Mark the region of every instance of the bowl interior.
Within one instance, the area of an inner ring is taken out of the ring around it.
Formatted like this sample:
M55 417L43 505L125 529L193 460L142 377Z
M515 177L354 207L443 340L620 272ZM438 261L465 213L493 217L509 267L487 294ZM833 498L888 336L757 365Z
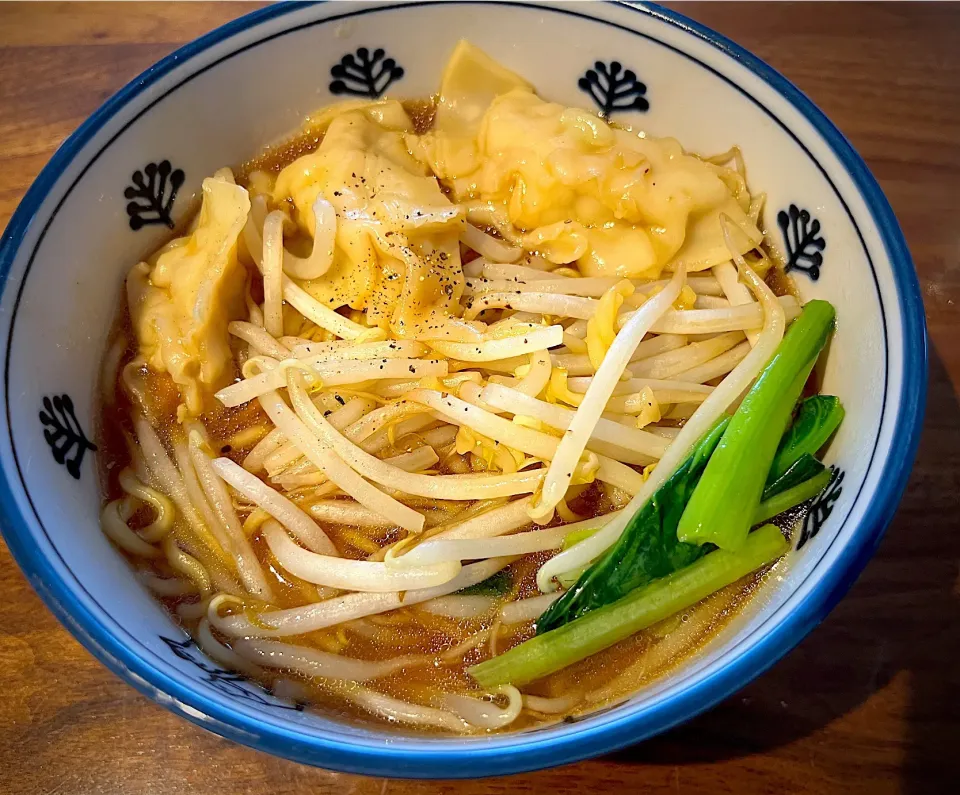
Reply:
M216 32L155 67L106 105L63 147L11 221L3 250L0 337L5 355L4 404L9 432L0 438L6 537L32 583L72 631L110 666L162 703L205 726L261 748L329 767L395 775L481 775L568 761L646 736L703 709L770 664L817 622L848 585L889 519L891 493L877 494L883 480L898 498L903 462L890 470L893 431L915 420L922 397L922 326L917 330L909 260L891 261L891 246L900 240L871 178L826 121L748 58L733 58L720 43L660 12L606 4L551 6L452 2L271 8ZM221 166L237 164L296 127L308 113L348 94L381 90L400 98L428 97L436 90L442 66L457 40L464 36L531 81L542 96L566 104L612 111L614 120L677 139L689 150L712 155L740 145L753 191L766 191L765 227L788 259L803 299L826 298L838 307L838 328L823 375L823 391L841 397L849 411L826 460L838 467L837 479L811 512L789 564L710 646L664 679L617 706L580 720L519 735L462 739L418 737L359 728L287 704L205 658L138 583L98 529L99 496L92 450L100 357L128 268L170 235L169 226L190 210L202 179ZM368 59L373 65L366 79L337 78L343 58ZM131 191L146 208L130 213Z

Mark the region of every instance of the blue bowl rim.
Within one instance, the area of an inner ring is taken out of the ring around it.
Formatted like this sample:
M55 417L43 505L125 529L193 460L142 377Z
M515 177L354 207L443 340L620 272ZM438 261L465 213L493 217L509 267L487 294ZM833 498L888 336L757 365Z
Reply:
M875 495L851 541L817 590L793 610L766 636L694 687L644 712L596 726L581 726L563 737L525 738L518 748L486 747L480 743L434 745L418 751L403 743L374 748L345 740L308 737L293 730L268 727L162 673L114 637L97 616L79 603L25 534L5 529L25 525L7 477L0 478L0 509L6 542L35 589L63 624L105 665L146 695L200 725L236 741L288 759L352 773L410 777L457 778L514 773L562 764L609 752L668 729L713 706L771 666L818 624L851 586L871 556L895 512L912 467L920 437L927 386L927 345L925 320L917 276L905 241L891 208L871 172L843 135L807 97L771 67L727 38L677 13L649 3L617 2L621 6L666 23L710 45L752 71L806 117L846 169L876 225L892 267L902 319L904 369L894 433L905 442L900 455L887 457L881 476L886 488ZM248 13L183 46L142 73L103 104L59 148L20 203L0 241L0 290L5 289L9 272L20 245L45 198L76 154L119 110L180 64L245 30L302 8L303 4L287 2ZM467 5L486 0L465 0Z

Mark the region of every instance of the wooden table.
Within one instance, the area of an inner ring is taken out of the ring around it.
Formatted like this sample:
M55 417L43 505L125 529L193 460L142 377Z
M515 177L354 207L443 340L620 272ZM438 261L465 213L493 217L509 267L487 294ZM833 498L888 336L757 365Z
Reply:
M960 735L960 612L957 599L960 540L960 5L762 4L692 3L677 8L746 46L793 80L841 127L878 177L903 226L920 275L932 342L927 420L916 466L902 506L880 550L852 591L820 628L771 671L709 713L666 735L607 757L547 772L471 783L383 781L310 769L234 745L173 716L107 672L47 612L0 544L0 795L26 794L331 793L435 793L574 792L907 793L956 792ZM1 4L0 9L0 225L4 225L30 183L62 140L122 84L174 48L253 7L233 4Z

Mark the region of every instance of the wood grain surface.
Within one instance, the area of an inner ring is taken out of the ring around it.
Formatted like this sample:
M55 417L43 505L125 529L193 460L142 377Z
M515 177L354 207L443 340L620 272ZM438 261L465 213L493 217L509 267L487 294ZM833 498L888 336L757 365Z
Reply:
M958 606L958 561L960 557L960 76L960 4L759 4L691 3L675 7L752 50L796 83L839 125L877 176L904 228L920 276L931 338L928 409L919 457L901 508L880 549L856 585L825 622L773 669L712 711L656 739L600 759L536 774L466 783L385 781L316 770L267 756L208 734L147 700L102 667L48 613L0 544L0 795L118 793L136 795L303 793L370 795L428 793L713 793L956 793L960 736L960 617ZM24 192L56 148L102 101L147 66L195 36L252 9L253 5L222 3L119 4L0 3L0 226L4 226Z

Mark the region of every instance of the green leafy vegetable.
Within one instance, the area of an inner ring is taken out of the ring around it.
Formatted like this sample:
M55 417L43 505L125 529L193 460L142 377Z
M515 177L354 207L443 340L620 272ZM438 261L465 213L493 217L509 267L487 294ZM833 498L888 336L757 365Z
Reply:
M824 469L809 479L799 484L765 499L758 507L753 517L753 524L760 524L816 496L828 485L835 471Z
M460 595L471 595L502 596L506 594L511 590L513 583L512 577L507 569L502 569L486 579L480 582L455 592Z
M510 684L518 686L532 682L607 648L641 630L697 603L711 594L779 558L790 546L774 525L766 525L749 534L739 551L734 552L719 550L710 553L683 569L633 591L618 601L596 610L557 629L535 637L502 654L468 669L472 677L484 688Z
M797 460L778 478L772 482L768 481L768 485L764 489L761 500L767 500L779 493L800 484L824 471L826 467L809 453L805 453Z
M562 597L551 605L537 621L537 634L552 630L604 605L612 603L638 587L687 566L707 551L699 546L677 542L677 525L688 501L710 457L727 427L730 418L723 418L700 440L692 453L631 519L615 545L585 571Z
M807 378L832 329L835 315L834 308L827 301L815 300L807 303L798 318L791 324L773 357L761 373L737 410L711 458L679 522L678 539L689 544L713 543L722 549L735 550L745 542L777 449Z
M842 422L845 412L838 397L826 395L817 395L801 401L794 421L781 440L768 477L768 483L772 483L783 475L799 460L805 455L814 456L824 445Z

